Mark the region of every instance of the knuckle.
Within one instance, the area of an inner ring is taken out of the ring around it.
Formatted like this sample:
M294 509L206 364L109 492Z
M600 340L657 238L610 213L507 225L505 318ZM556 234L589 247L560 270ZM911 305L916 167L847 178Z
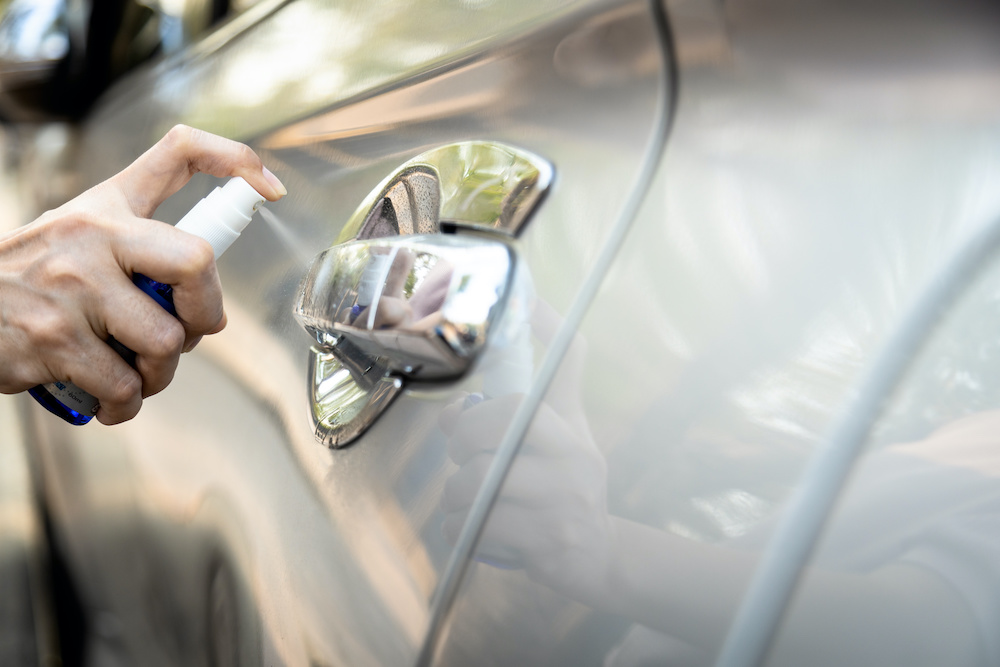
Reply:
M155 334L148 341L148 355L159 359L166 359L179 356L184 345L186 336L183 327L178 321L172 319L158 326Z
M71 321L60 309L46 305L42 305L34 308L20 323L20 327L34 348L47 351L58 347L71 345L77 338L77 333Z
M16 393L39 383L40 374L36 371L28 364L18 359L14 359L7 366L0 375L0 393Z
M213 247L205 240L193 235L188 235L184 242L181 252L180 268L190 275L201 275L212 270L215 261Z
M74 292L85 285L84 275L85 271L81 265L81 261L78 257L65 253L58 253L49 257L40 268L38 278L42 280L46 289L51 292Z
M200 131L183 124L177 124L171 128L159 143L172 160L182 163L187 162L190 171L195 171L190 161L190 156L199 142Z
M256 153L251 148L245 144L239 144L236 156L240 163L255 166L261 164L260 160Z
M103 217L89 206L78 202L71 210L64 211L53 214L49 220L49 233L61 240L75 241L83 237L103 232Z
M142 381L137 372L130 369L122 373L111 385L107 396L103 397L103 401L121 405L129 404L139 397L141 393Z
M194 267L199 273L209 271L213 268L215 263L214 250L209 242L201 238L195 237L196 242L193 246L191 252L191 260Z
M189 143L195 130L189 126L182 124L176 124L166 133L161 141L162 144L174 150L183 150Z

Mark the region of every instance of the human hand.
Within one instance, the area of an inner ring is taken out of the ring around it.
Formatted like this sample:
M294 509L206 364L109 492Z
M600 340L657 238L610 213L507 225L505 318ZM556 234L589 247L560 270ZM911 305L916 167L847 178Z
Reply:
M137 415L143 398L163 390L171 381L181 352L190 350L202 336L220 331L225 325L221 290L211 246L205 240L148 218L158 206L199 171L220 177L240 176L270 201L278 200L286 190L248 146L179 124L126 169L28 225L0 237L0 393L14 393L48 382L69 381L96 397L101 406L96 418L107 425L125 421ZM134 272L172 286L177 318L171 316L130 282ZM110 335L137 354L133 369L106 343Z
M588 596L586 591L605 579L614 545L613 523L606 507L606 462L589 437L581 437L545 403L539 409L516 460L508 474L499 497L487 521L478 549L488 560L523 567L531 578L556 590L584 600ZM454 543L494 458L497 446L523 396L512 395L482 402L460 411L451 406L448 410L459 413L449 428L450 414L442 419L452 460L461 467L446 482L441 504L446 516L443 527L446 537Z
M561 372L557 375L546 398L538 410L486 524L479 546L479 553L488 560L523 567L532 579L577 599L591 599L603 588L617 543L615 524L606 507L607 464L593 439L583 410L580 392L584 347L582 339L577 338L568 352ZM446 514L443 529L447 538L455 542L494 459L499 445L524 397L520 394L511 394L477 402L459 400L446 408L441 415L440 426L448 437L448 453L459 468L446 482L440 505ZM545 304L539 301L534 310L532 327L542 341L550 340L559 323L558 316Z
M386 278L385 285L370 323L364 322L373 329L391 328L413 332L432 330L441 320L443 307L449 291L454 270L453 264L446 260L436 261L425 276L420 276L418 284L408 298L405 292L407 279L411 276L416 257L411 251L402 248L395 256Z

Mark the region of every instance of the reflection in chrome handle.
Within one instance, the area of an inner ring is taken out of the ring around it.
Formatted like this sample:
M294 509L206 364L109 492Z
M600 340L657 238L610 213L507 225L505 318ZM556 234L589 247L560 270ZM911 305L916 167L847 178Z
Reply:
M319 346L314 352L311 391L318 435L330 446L342 446L364 431L357 422L373 420L401 388L401 379L438 380L457 378L464 374L485 346L489 329L503 307L513 273L513 254L505 242L476 236L425 235L354 241L336 246L318 255L301 284L294 315ZM376 390L379 410L371 410Z
M390 372L412 379L438 380L460 377L485 344L487 331L502 304L512 274L513 256L504 242L474 237L431 235L349 242L329 249L317 257L302 283L295 311L296 318L321 346L335 352L345 339L369 358L382 360Z

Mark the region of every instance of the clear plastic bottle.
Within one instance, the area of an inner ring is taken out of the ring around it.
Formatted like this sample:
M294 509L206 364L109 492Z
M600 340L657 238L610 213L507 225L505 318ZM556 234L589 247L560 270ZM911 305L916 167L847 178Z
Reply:
M177 223L176 228L197 235L212 244L216 260L232 244L251 220L254 213L265 198L255 191L244 179L237 177L231 179L225 186L217 188L197 204ZM33 387L29 392L42 406L71 424L82 425L90 422L99 407L97 399L70 382L54 382ZM172 315L176 315L173 303L171 286L152 280L141 274L134 274L132 282ZM107 342L132 366L135 362L135 353L111 337Z

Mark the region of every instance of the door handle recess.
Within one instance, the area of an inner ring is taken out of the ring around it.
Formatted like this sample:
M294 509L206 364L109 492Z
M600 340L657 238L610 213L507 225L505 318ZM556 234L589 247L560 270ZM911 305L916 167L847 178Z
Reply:
M508 241L523 225L551 182L552 167L536 156L495 143L467 142L434 149L404 164L373 191L348 222L340 243L317 255L300 284L293 314L316 342L310 353L309 388L315 437L331 448L345 447L368 429L410 381L447 381L463 376L487 345L491 329L503 311L514 275L515 255ZM477 230L473 233L440 234L441 228L459 232L465 227Z
M498 142L469 141L444 145L425 152L401 165L367 196L344 227L337 241L387 236L439 232L443 223L516 236L527 222L551 184L554 174L553 165L537 155Z

